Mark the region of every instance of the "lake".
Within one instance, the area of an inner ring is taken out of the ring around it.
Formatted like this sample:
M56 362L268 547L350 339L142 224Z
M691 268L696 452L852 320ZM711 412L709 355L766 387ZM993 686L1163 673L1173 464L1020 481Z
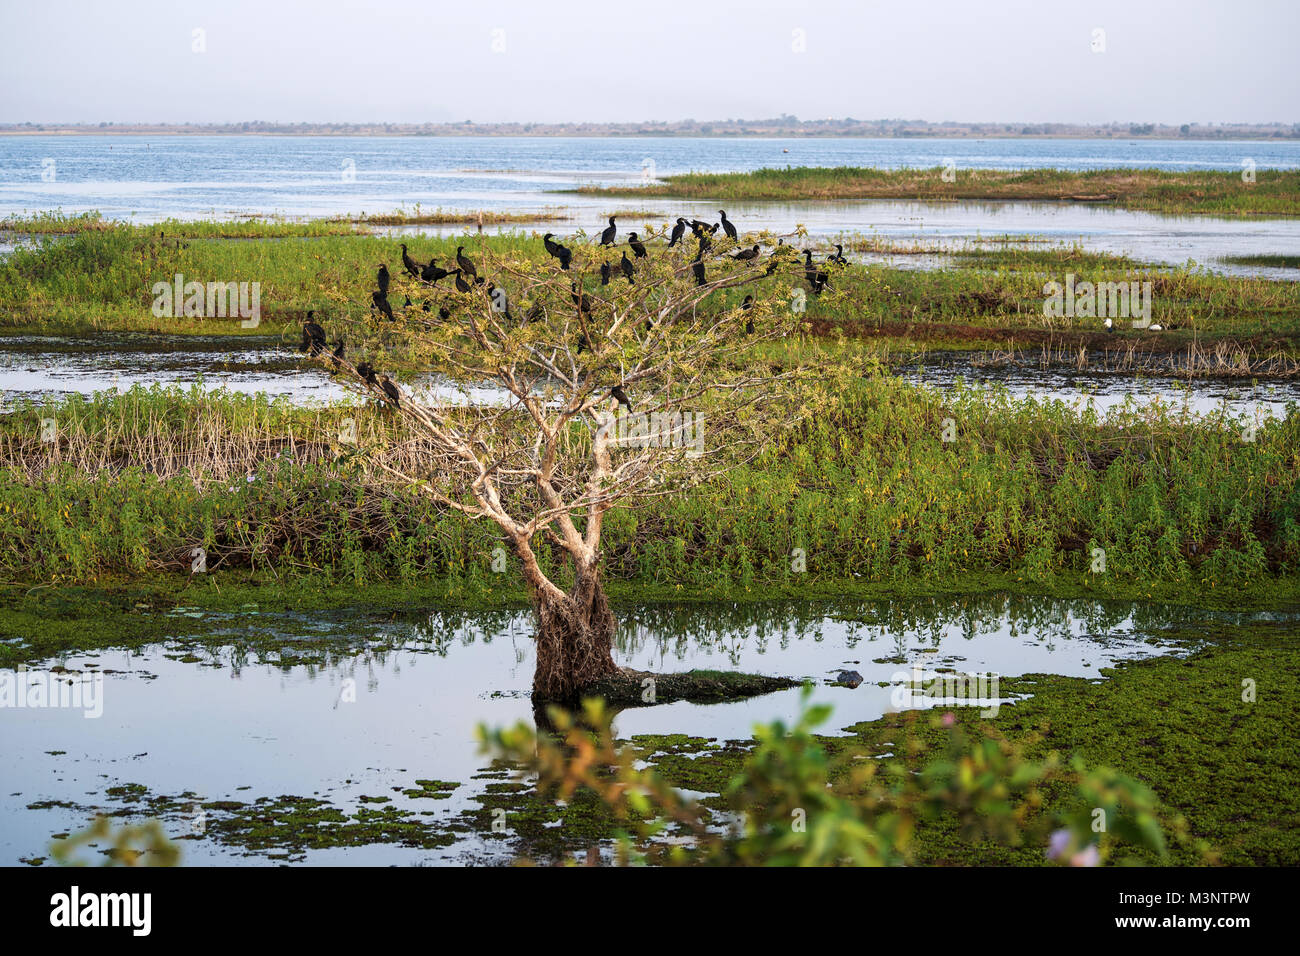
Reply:
M505 862L519 845L449 828L502 778L477 751L473 731L479 722L500 726L533 719L528 695L534 663L531 616L525 612L442 612L397 616L368 611L263 614L253 607L214 616L219 626L199 644L184 641L189 611L176 611L176 642L134 650L73 654L59 661L71 671L104 672L100 717L67 708L18 708L4 712L7 767L0 803L0 861L46 856L50 834L82 828L94 807L162 817L172 835L188 833L195 800L275 800L283 795L316 799L348 815L381 805L411 815L434 834L451 833L446 846L403 846L393 842L300 851L284 846L248 848L221 826L222 812L211 812L212 834L183 844L186 864L230 860L255 864L285 859L309 863L387 864L465 860ZM994 595L864 602L622 607L614 657L620 665L663 672L710 668L804 677L818 684L813 700L835 705L829 732L906 707L957 706L955 701L913 692L914 671L1005 676L1046 673L1102 680L1103 670L1119 661L1192 650L1163 636L1169 628L1204 624L1218 637L1244 622L1277 619L1277 615L1214 613L1149 604ZM793 689L724 705L676 703L620 712L615 725L620 737L682 733L721 740L748 738L754 723L791 718L801 692ZM430 800L414 781L426 779L459 784L444 798ZM865 681L856 689L824 683L841 667L858 670ZM1015 706L993 687L975 706ZM299 642L291 649L276 646L277 634Z

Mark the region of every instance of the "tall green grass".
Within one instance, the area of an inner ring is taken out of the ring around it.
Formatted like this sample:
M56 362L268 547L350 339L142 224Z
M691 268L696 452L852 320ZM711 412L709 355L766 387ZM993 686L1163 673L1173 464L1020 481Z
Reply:
M416 302L441 294L402 277L398 241L389 237L346 235L236 241L217 239L160 240L155 232L117 227L62 237L46 237L0 260L0 327L59 333L105 328L172 333L264 334L299 320L308 309L327 310L338 293L364 310L379 262L386 262L394 276L393 305L399 307L408 293ZM957 251L953 260L963 268L920 271L854 265L834 270L831 294L807 298L807 318L816 335L842 331L851 336L881 336L959 345L972 338L971 326L984 343L1005 341L1020 332L1101 331L1100 319L1078 318L1048 320L1043 317L1044 284L1075 273L1076 281L1153 282L1153 319L1172 334L1286 336L1269 347L1300 348L1300 284L1216 275L1197 268L1158 268L1069 246L1048 249L1011 247ZM263 325L249 331L236 319L156 318L150 312L154 282L171 282L178 272L190 281L260 282ZM423 263L436 255L445 267L461 244L473 255L484 250L546 258L539 238L521 233L405 239L413 256ZM801 266L758 283L757 290L804 288ZM848 252L872 245L870 238L844 237ZM710 299L721 308L734 305L744 293Z
M832 581L940 582L957 574L994 572L1034 583L1070 577L1100 589L1164 593L1171 589L1223 591L1262 584L1300 569L1300 412L1249 433L1225 417L1200 420L1166 409L1120 410L1106 417L979 392L940 395L875 374L846 384L835 412L789 433L762 457L691 493L606 516L604 547L607 573L614 578L721 592ZM244 567L353 581L426 579L491 586L491 554L500 541L491 527L444 513L415 490L376 481L362 459L330 444L337 423L329 415L232 395L199 396L160 391L152 397L99 397L92 411L53 408L59 421L98 422L82 432L121 450L119 468L60 463L29 440L40 423L31 408L0 419L0 574L14 581L84 581L112 574L188 573L192 547L206 548L210 567ZM286 456L287 442L230 442L227 478L183 469L149 472L140 449L204 444L203 420L216 416L233 430L293 432L300 447L314 443L325 452ZM557 557L540 544L541 559L552 571ZM1095 572L1098 549L1104 550L1105 572Z

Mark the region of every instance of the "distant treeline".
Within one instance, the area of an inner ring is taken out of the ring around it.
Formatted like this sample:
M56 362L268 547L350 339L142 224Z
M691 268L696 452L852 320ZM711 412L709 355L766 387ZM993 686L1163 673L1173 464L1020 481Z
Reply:
M104 122L70 124L38 123L0 124L0 135L45 134L110 134L194 135L199 134L459 136L791 136L1004 138L1033 137L1188 139L1207 140L1272 139L1300 139L1300 123L1244 124L1194 124L1116 123L1097 125L1058 123L931 123L920 120L896 119L860 120L851 118L802 121L791 115L771 119L608 123L477 123L469 120L451 123L285 123L258 121L209 124L125 123Z

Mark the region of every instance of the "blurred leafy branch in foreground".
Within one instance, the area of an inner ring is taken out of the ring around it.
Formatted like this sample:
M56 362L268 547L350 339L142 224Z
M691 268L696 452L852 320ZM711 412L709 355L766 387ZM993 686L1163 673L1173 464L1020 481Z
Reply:
M990 729L974 740L949 715L930 715L930 727L943 735L944 745L924 761L926 746L916 731L917 714L909 716L892 754L881 759L850 753L831 759L812 731L830 717L829 705L808 705L811 687L806 685L799 715L790 728L782 720L754 728L756 745L722 793L728 811L721 826L707 808L681 794L647 763L647 754L614 738L611 714L600 700L586 700L579 716L554 707L550 713L553 733L539 733L523 722L507 729L478 728L482 750L519 767L523 777L535 777L538 794L567 802L580 788L593 791L620 824L614 857L618 864L823 866L828 865L906 865L913 862L917 827L952 818L963 841L993 841L1007 846L1043 845L1047 861L1076 866L1139 862L1135 849L1164 859L1169 849L1156 795L1143 783L1108 768L1087 769L1079 757L1067 761L1054 752L1037 761ZM1186 823L1179 816L1167 824L1172 839L1187 841ZM905 752L923 763L900 758Z
M167 838L159 820L149 820L140 824L125 825L114 829L109 817L101 815L87 829L63 839L54 840L51 845L51 855L58 864L76 866L88 866L87 862L77 858L75 854L80 847L94 844L99 840L110 844L104 855L103 866L174 866L179 864L181 855L179 847Z

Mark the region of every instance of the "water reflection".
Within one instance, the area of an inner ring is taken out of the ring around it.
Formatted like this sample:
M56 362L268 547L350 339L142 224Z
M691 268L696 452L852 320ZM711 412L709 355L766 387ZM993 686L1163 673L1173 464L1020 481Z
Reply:
M0 857L11 864L21 856L44 855L47 834L81 826L90 807L144 811L108 789L137 783L151 794L197 794L201 799L246 801L283 794L312 795L354 813L363 796L443 822L476 807L487 783L473 737L479 721L501 726L531 720L532 620L527 610L479 612L441 610L395 616L352 610L323 613L260 613L252 608L220 615L184 608L176 616L178 641L133 650L71 655L60 662L72 670L97 670L105 674L102 720L52 708L0 710L7 759L6 786L0 797ZM1117 661L1188 650L1188 643L1171 643L1171 627L1184 639L1222 636L1238 623L1295 620L1297 615L1207 613L1169 606L992 594L882 601L632 606L618 609L617 661L642 670L728 669L803 677L818 682L813 699L835 706L831 731L888 713L915 666L929 673L1060 674L1093 679ZM796 690L710 707L681 703L626 710L615 721L620 735L672 733L727 739L747 737L754 722L791 718L799 704ZM434 850L385 845L310 852L308 862L407 863L489 851L468 833L450 847ZM208 839L186 843L187 862L256 862ZM407 793L418 779L453 781L461 785L434 806ZM857 689L825 684L841 667L859 671L865 680ZM216 630L184 640L186 622L197 616ZM911 695L915 707L939 703Z

